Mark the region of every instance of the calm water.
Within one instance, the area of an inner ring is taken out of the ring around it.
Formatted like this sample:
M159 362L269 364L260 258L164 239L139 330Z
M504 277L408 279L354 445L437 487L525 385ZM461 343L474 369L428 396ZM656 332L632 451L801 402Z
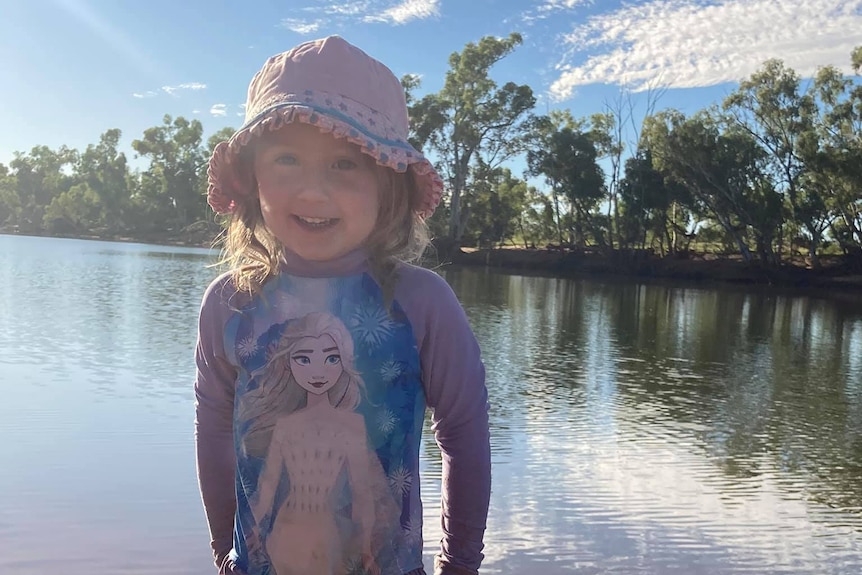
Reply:
M484 574L853 574L862 573L862 310L830 301L732 292L518 277L468 269L444 273L463 301L485 353L492 403L494 482ZM212 574L206 528L197 490L193 454L192 356L197 308L202 291L214 274L209 251L138 245L0 236L0 574ZM434 443L425 441L423 462L428 562L439 535L437 524L440 466Z

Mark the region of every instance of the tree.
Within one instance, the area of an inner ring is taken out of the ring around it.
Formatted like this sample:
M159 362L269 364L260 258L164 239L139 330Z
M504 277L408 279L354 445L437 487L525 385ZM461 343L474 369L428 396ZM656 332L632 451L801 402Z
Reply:
M819 113L816 120L817 140L818 146L812 146L803 150L803 159L811 168L803 184L824 203L821 209L815 209L812 219L825 212L828 216L820 220L821 226L829 226L833 236L845 251L862 254L862 86L845 77L832 66L819 69L812 87L812 93L819 103ZM862 47L856 50L862 58Z
M501 245L512 238L519 231L520 217L525 210L528 196L528 186L524 181L514 177L508 168L491 168L481 165L477 170L474 180L473 200L472 207L475 211L472 217L472 224L467 233L478 246L490 246Z
M152 202L149 208L151 217L163 217L170 224L181 227L206 217L206 206L204 198L200 193L203 171L206 161L201 146L204 126L197 120L189 121L182 117L173 119L167 114L163 120L163 125L147 129L142 139L132 141L133 148L139 155L150 158L150 167L142 176L140 192Z
M101 212L98 219L92 225L102 225L113 231L125 227L123 217L130 198L128 179L129 174L125 154L117 150L122 132L118 129L110 129L101 135L98 145L89 145L81 155L76 167L77 176L90 192L96 195Z
M99 223L100 218L101 204L99 195L85 182L74 186L54 198L46 209L43 218L43 224L46 230L55 233L79 233L91 229Z
M14 172L15 183L20 204L20 212L17 223L23 231L33 232L42 231L44 210L56 196L69 189L75 181L68 168L76 162L78 152L63 146L55 152L46 146L36 146L27 154L16 152L10 166Z
M557 213L559 237L562 244L562 230L559 206L559 194L565 198L570 209L568 220L568 241L583 246L589 233L601 246L605 243L603 234L593 221L592 213L605 196L604 174L597 162L598 154L595 144L589 135L567 126L552 132L545 140L546 148L527 151L527 161L530 174L534 176L544 176L547 183L551 187Z
M724 101L723 108L741 129L750 134L767 153L768 164L776 190L787 198L791 215L795 222L805 227L810 237L810 255L815 266L819 264L816 251L820 240L823 205L814 198L801 197L807 190L800 184L806 170L803 148L817 147L814 126L816 105L812 96L801 92L801 80L797 73L785 66L781 60L773 59L766 61L762 69L740 84L739 88Z
M21 206L20 199L18 195L16 178L10 174L9 169L0 163L0 227L8 223L16 223L20 216Z
M642 250L646 245L648 232L652 231L660 240L663 246L666 239L669 252L674 253L676 246L674 231L668 229L668 210L674 199L671 190L674 186L666 182L664 176L653 167L652 155L648 148L625 161L625 174L620 183L621 223L620 246L629 246L636 243Z
M746 260L753 259L747 240L748 233L754 233L763 260L772 263L772 239L781 219L781 200L765 173L766 153L758 144L750 133L739 129L727 129L723 133L721 121L713 114L702 112L688 119L676 111L660 115L668 123L660 130L653 119L650 129L653 157L662 173L690 192L691 210L708 214L723 228Z
M441 91L416 100L411 92L419 86L418 77L406 77L401 81L408 93L412 129L411 140L420 149L427 147L439 157L438 165L449 183L449 216L448 235L457 242L460 241L467 222L462 211L462 194L469 189L470 171L476 156L481 154L486 165L494 166L520 152L528 130L528 112L536 105L531 87L509 82L500 87L489 76L490 70L495 64L508 55L522 42L521 35L514 33L506 38L483 37L477 44L468 43L462 52L453 53L449 60L450 67Z

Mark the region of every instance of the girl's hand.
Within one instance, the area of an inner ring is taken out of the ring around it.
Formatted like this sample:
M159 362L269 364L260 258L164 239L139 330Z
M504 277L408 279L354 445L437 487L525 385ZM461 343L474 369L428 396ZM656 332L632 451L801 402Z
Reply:
M219 575L246 575L246 573L238 567L232 559L226 558L219 571Z

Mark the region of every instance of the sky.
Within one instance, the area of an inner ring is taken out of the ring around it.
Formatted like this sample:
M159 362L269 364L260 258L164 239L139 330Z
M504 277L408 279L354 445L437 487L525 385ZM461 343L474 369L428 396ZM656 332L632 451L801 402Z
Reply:
M499 85L509 81L531 85L538 99L537 112L568 108L575 117L586 117L616 103L625 88L640 107L657 94L656 109L675 108L690 114L722 100L740 81L755 73L766 59L779 58L806 78L820 66L833 65L850 74L850 52L862 42L862 0L491 0L285 0L281 1L155 0L0 0L0 163L8 164L16 151L27 151L38 145L84 149L108 129L121 128L123 148L132 159L131 142L147 128L161 124L164 114L200 119L208 136L224 127L238 128L243 122L243 106L249 81L267 58L304 41L338 33L390 67L396 75L417 74L423 79L418 95L441 90L450 55L487 35L503 37L514 31L523 34L523 44L491 71Z

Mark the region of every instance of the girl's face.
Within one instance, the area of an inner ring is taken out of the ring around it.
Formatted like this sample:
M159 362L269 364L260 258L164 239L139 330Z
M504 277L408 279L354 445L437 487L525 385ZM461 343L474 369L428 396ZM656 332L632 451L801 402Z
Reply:
M257 181L261 211L266 226L284 247L306 260L327 261L340 257L363 245L375 227L379 206L379 184L376 163L356 146L344 140L322 132L314 126L298 123L293 123L264 135L255 150L254 171Z
M343 371L340 353L336 344L331 336L325 334L319 337L306 337L301 339L290 357L290 368L295 380L302 388L310 393L318 395L328 392L337 382Z

